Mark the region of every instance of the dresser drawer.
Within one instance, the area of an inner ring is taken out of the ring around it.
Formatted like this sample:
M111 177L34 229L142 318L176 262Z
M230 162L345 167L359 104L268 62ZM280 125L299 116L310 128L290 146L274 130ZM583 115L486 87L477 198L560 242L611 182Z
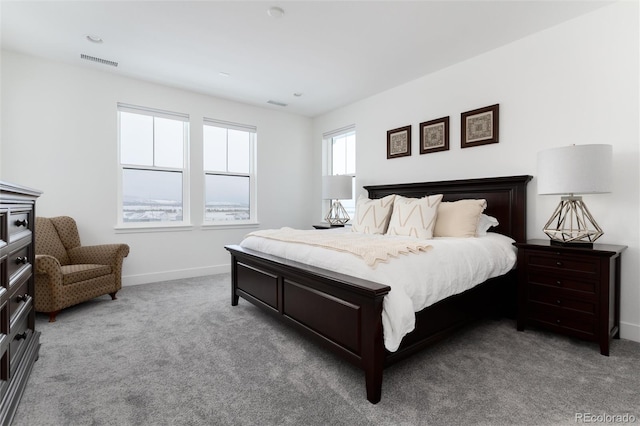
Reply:
M548 286L558 288L595 295L598 290L598 281L572 279L571 277L566 277L537 271L529 271L528 278L528 282L531 284Z
M529 252L527 255L527 264L530 270L540 269L553 271L555 273L577 274L585 276L598 277L600 270L600 264L598 259L587 256L571 255L543 252Z
M30 229L32 217L32 210L23 210L25 211L15 210L11 210L8 220L8 225L9 241L12 242L16 241L19 239L31 236L31 231Z
M597 312L597 305L594 297L578 298L573 297L572 291L565 291L558 289L535 285L530 285L528 297L530 301L549 305L560 309L573 311L595 316Z
M563 309L532 301L529 303L528 316L529 322L552 328L557 331L560 331L580 337L589 339L593 339L597 331L595 318L591 315L574 312L569 312Z
M0 248L7 245L8 243L8 230L7 225L8 211L3 209L0 209Z
M10 376L13 376L25 350L27 342L32 333L32 330L28 328L28 311L23 311L24 314L19 317L15 323L11 322L10 345L9 351L10 357Z
M8 254L7 263L8 275L10 285L15 285L14 281L18 279L21 274L30 273L31 269L31 265L29 261L30 257L30 253L32 249L32 245L27 245Z
M13 320L17 312L20 312L21 308L29 306L31 303L32 298L28 293L28 289L29 279L30 275L23 275L20 279L14 286L12 289L11 294L9 298L9 318Z

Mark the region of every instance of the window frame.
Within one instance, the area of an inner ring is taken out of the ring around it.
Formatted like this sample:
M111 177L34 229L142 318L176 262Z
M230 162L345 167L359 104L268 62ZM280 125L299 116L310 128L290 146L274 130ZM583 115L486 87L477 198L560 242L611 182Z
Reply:
M191 228L190 169L189 165L190 143L190 119L188 114L174 112L122 103L117 103L117 161L118 167L117 188L117 221L116 230L121 232L134 231L149 231L166 230L171 231ZM183 152L183 168L165 166L130 164L122 162L121 117L121 112L130 113L174 120L182 122ZM125 170L136 170L181 173L182 177L182 221L135 222L124 222L124 210L123 178Z
M323 175L334 175L334 154L333 150L334 146L334 140L341 137L347 137L353 134L355 141L354 152L357 148L356 125L352 124L338 129L323 133L324 160ZM351 173L345 173L353 178L352 189L353 199L352 197L353 208L348 210L349 215L353 219L355 212L355 203L357 198L356 177L356 169ZM332 201L330 200L323 200L323 217L330 208ZM357 167L354 157L354 169Z
M204 117L202 125L203 127L202 153L203 181L203 187L202 224L203 228L221 228L244 227L254 226L258 224L257 181L257 169L256 165L257 151L257 143L258 135L256 126L237 123ZM207 220L206 210L207 206L207 175L249 177L249 219L241 220ZM227 130L227 144L229 143L228 136L228 130L236 130L250 133L249 148L249 172L232 172L228 171L229 157L229 151L227 148L227 159L226 157L227 170L223 171L215 170L210 170L205 167L205 126L213 126Z

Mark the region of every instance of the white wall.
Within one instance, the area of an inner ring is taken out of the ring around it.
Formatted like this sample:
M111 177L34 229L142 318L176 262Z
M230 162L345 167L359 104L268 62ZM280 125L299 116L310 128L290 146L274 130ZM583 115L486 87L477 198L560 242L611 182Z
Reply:
M355 122L357 135L357 186L375 184L530 174L536 176L536 153L543 149L574 144L608 143L614 146L614 184L612 194L584 196L585 201L605 233L599 242L628 245L622 257L622 278L621 333L624 338L640 341L640 255L639 198L640 194L639 155L639 71L638 2L621 2L603 8L558 26L393 89L331 112L314 120L314 140L320 140L323 132ZM500 143L464 149L460 149L460 112L500 103ZM419 155L419 122L450 115L450 151ZM557 196L537 196L535 176L528 188L528 234L530 238L546 238L541 230L559 200ZM386 160L386 130L408 125L413 125L412 156ZM314 183L316 199L320 199L321 151L316 146Z
M255 107L119 76L99 69L76 67L11 52L2 51L2 146L0 166L0 179L44 191L37 204L37 214L41 216L70 215L77 220L83 244L123 242L131 246L130 256L125 260L123 273L125 285L229 271L229 254L223 249L224 244L237 243L253 228L201 230L203 189L202 164L202 116L257 126L258 208L260 228L288 226L311 227L314 206L306 201L312 177L311 119L268 109ZM191 164L193 171L191 185L193 229L185 231L142 233L115 233L117 209L117 142L116 103L120 102L191 114Z

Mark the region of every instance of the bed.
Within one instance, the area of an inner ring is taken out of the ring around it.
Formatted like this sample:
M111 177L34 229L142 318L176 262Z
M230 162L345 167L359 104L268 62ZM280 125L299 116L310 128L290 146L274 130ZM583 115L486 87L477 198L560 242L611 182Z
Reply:
M236 245L225 246L231 256L231 304L236 307L240 297L275 315L364 371L367 400L375 404L381 400L383 369L450 335L469 322L487 315L501 315L515 308L515 271L488 280L462 293L444 299L416 313L415 329L403 338L399 347L394 353L385 349L383 338L382 313L383 299L391 291L389 286L324 269ZM370 199L381 198L393 194L415 198L436 194L444 194L443 201L454 201L464 199L487 199L486 213L498 219L499 224L493 231L510 237L517 242L526 242L526 186L532 176L516 176L417 183L365 186Z

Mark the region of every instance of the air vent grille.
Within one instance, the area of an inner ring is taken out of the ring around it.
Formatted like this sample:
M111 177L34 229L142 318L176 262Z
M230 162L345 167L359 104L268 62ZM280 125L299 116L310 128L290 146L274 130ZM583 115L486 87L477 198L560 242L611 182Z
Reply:
M118 62L113 61L100 58L84 54L81 54L80 56L82 60L83 59L95 62L102 64L111 66L116 67L118 66Z
M267 103L278 106L285 107L287 106L287 104L282 102L272 100L268 100Z

